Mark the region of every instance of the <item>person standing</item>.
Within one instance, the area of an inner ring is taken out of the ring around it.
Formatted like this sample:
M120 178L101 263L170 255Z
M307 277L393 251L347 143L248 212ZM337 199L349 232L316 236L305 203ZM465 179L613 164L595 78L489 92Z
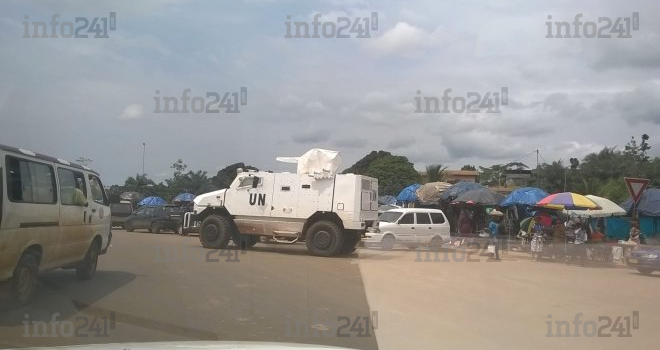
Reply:
M587 233L586 229L587 223L578 224L577 229L575 231L574 251L576 256L580 258L580 263L584 266L586 259L587 255L585 243L587 242Z
M630 238L629 236L629 241L635 243L636 245L640 245L641 244L640 240L640 236L641 232L639 228L639 223L636 221L631 221L631 228L629 232Z
M540 223L536 223L533 229L533 234L531 242L531 252L533 261L539 260L542 254L543 250L543 243L544 245L543 238L544 240L543 233L543 228Z
M561 257L565 256L566 252L566 245L565 247L566 239L566 235L565 233L566 229L565 225L561 223L561 220L557 219L553 228L553 235L554 243L553 247L555 256Z
M490 236L488 242L486 243L487 247L492 243L495 247L495 251L493 255L495 260L500 260L499 255L498 238L500 234L500 227L501 229L500 219L503 214L497 210L493 210L490 215L491 215L491 220L488 227L490 232Z
M463 209L459 217L459 234L469 234L473 233L472 223L472 219L467 211L468 210Z

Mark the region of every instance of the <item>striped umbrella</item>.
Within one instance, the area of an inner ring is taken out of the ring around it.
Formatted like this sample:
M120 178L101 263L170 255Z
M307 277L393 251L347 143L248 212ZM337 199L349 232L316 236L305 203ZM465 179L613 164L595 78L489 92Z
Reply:
M601 208L599 206L588 198L582 195L570 192L564 192L560 193L552 194L539 201L536 205L542 207L553 209L580 210L599 209Z

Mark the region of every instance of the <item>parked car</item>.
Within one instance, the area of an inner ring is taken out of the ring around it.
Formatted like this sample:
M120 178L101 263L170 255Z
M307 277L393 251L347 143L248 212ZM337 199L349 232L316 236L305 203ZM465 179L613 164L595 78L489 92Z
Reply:
M111 218L111 222L113 228L118 226L124 228L124 224L126 220L133 212L133 207L131 203L121 202L123 203L114 203L110 204Z
M110 215L109 203L98 173L86 167L60 159L17 148L0 145L0 283L8 282L11 300L17 304L26 304L31 298L38 286L38 273L56 268L75 269L78 279L91 279L95 274L99 255L107 252L111 240Z
M391 209L382 213L379 217L378 232L367 232L364 241L367 245L378 244L385 249L392 249L395 244L401 244L413 249L419 246L432 246L437 247L450 242L450 228L448 220L442 211L435 209L413 208L400 208L398 209Z
M660 238L646 238L642 243L639 250L632 251L627 259L627 263L630 268L637 269L641 274L648 275L655 271L660 271Z
M137 229L146 229L152 233L160 233L161 230L167 230L178 234L182 231L183 218L183 214L180 207L175 205L164 205L160 206L143 206L126 218L124 225L126 231L131 232Z

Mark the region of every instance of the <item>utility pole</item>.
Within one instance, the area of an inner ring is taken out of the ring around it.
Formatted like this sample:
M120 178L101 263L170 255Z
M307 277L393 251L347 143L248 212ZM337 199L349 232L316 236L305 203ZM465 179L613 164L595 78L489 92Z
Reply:
M537 174L537 187L540 187L540 181L539 160L539 151L537 148L536 152L536 156L537 168L536 166Z
M143 145L143 149L142 166L142 175L145 176L145 161L146 147L146 143L143 142L142 145Z

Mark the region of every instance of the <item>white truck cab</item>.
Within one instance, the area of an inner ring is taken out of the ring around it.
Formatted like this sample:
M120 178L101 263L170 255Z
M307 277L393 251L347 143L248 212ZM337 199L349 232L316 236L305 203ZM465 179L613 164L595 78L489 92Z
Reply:
M292 158L278 158L278 160L298 164L298 171L294 173L278 173L258 171L239 172L229 188L197 196L194 201L194 212L186 214L185 222L189 227L193 221L201 222L199 235L202 245L208 248L223 248L230 240L248 247L257 243L260 236L272 237L275 241L290 243L304 240L311 255L328 256L351 253L367 229L376 222L378 214L378 179L352 174L336 174L340 161L338 152L314 149L300 157Z

